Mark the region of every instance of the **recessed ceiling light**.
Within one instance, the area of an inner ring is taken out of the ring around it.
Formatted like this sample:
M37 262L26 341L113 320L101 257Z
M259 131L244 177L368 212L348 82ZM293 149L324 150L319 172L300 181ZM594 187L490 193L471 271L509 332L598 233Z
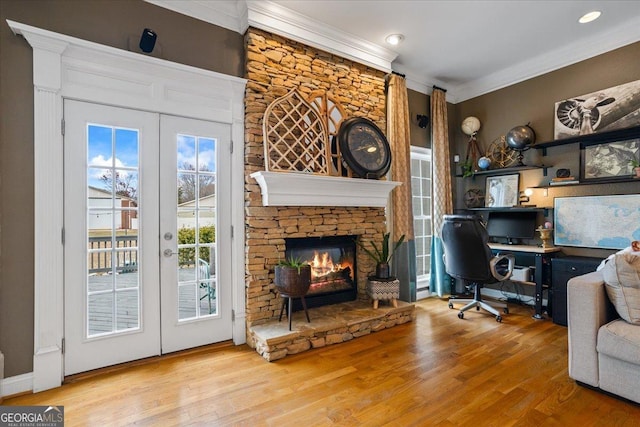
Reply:
M404 36L401 34L392 34L388 36L387 36L385 40L388 44L394 45L394 46L399 44L404 40Z
M581 17L578 21L580 23L585 24L583 23L588 23L593 21L600 17L601 13L600 11L593 11L587 13Z

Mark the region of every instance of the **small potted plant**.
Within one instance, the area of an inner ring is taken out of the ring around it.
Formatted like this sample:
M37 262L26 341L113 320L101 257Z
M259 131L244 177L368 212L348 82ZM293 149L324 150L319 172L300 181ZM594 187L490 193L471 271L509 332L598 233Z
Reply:
M297 258L292 257L280 261L275 267L275 277L274 282L278 291L282 294L294 297L297 296L304 296L308 292L311 282L311 266L305 262Z
M462 172L462 177L464 178L471 177L475 174L473 168L474 166L471 160L467 159L461 166Z
M381 279L390 279L390 266L389 264L396 250L403 242L405 236L403 235L393 244L393 249L389 250L389 245L390 233L383 234L382 244L380 248L377 247L374 242L371 242L372 250L366 247L365 245L358 241L358 245L376 262L376 272L375 277Z
M632 159L630 162L631 165L635 173L635 178L640 178L640 161L636 159Z

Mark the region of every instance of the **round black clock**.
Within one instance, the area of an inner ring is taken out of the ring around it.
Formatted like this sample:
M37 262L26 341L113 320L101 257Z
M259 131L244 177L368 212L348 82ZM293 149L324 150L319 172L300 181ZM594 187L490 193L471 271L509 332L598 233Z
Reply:
M337 139L342 156L348 167L357 175L364 178L377 179L387 173L391 164L391 152L389 144L386 138L380 129L371 121L365 118L354 117L343 121L337 134Z

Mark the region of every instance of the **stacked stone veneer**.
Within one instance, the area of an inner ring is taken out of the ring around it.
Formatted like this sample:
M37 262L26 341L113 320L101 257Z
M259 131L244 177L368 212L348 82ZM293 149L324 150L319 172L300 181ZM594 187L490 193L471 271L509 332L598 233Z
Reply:
M246 314L247 328L278 316L281 302L273 285L274 267L285 255L285 238L357 235L364 241L374 241L379 244L386 228L384 208L360 207L263 207L259 185L249 175L256 171L265 170L262 122L266 108L275 100L295 88L304 94L320 91L331 92L351 116L367 117L386 130L384 73L299 43L265 32L250 28L245 36L246 56L245 137L246 293ZM358 297L364 300L366 279L375 269L375 263L359 249L357 254L358 276ZM255 345L248 330L249 345Z

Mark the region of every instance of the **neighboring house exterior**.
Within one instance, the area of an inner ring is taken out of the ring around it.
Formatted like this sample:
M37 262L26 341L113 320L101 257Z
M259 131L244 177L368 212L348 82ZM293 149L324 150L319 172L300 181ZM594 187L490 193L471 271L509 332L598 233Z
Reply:
M196 200L189 201L178 205L177 226L178 229L185 228L195 228L196 224L195 218L196 206L199 210L199 226L215 226L216 216L215 212L216 204L216 195L209 195L200 198L198 204L196 204Z
M88 190L88 200L89 206L97 210L90 213L88 219L88 229L92 230L111 229L119 230L122 229L138 229L137 211L125 209L137 207L136 202L133 198L116 195L114 209L110 209L112 205L112 195L110 191L103 190L89 185Z

